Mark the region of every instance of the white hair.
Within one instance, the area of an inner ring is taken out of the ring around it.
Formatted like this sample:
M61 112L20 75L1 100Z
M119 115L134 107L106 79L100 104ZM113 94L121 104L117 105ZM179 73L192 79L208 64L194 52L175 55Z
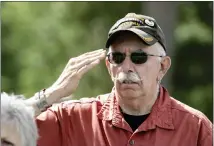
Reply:
M163 47L158 41L156 44L154 44L158 54L156 55L162 56L166 56L166 52ZM161 58L159 58L159 61L161 61Z
M20 134L22 146L36 146L38 136L37 127L34 118L34 112L33 108L29 107L30 106L25 105L23 96L13 95L8 95L8 94L4 92L2 93L1 94L1 127L7 125L12 125L18 129L13 129L16 130Z

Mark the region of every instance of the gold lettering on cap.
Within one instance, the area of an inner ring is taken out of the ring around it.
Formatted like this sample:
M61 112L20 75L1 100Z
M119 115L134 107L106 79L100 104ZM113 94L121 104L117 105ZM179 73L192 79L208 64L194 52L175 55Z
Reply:
M143 37L143 38L146 42L150 42L154 40L153 39L152 37Z
M125 22L121 24L120 24L119 28L127 28L133 26L139 26L143 24L140 23L135 21L131 21L129 22Z

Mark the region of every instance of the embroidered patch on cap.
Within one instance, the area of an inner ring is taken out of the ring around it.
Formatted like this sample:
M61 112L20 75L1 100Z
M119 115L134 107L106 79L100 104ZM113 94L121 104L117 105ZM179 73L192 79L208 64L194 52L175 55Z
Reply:
M151 20L145 19L145 24L147 24L149 26L153 27L154 26L154 22Z
M149 42L153 41L153 38L151 37L146 37L148 38L144 37L143 36L143 40L147 42Z

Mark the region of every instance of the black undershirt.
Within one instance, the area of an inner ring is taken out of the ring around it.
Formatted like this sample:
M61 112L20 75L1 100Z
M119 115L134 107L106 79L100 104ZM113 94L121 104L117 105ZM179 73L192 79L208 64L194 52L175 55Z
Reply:
M129 125L132 129L134 131L146 120L149 115L150 114L142 115L138 116L130 115L123 113L124 118Z

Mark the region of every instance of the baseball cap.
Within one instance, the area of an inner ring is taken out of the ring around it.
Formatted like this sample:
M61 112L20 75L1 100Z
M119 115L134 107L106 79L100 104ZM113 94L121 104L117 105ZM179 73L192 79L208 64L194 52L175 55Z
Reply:
M166 45L165 38L164 34L162 30L154 18L147 16L133 13L129 13L123 18L118 20L111 28L108 34L108 38L106 44L106 48L110 48L109 47L114 39L115 40L120 32L127 31L131 32L135 34L141 38L145 44L150 45L152 45L158 42L162 45L165 51L166 51Z

